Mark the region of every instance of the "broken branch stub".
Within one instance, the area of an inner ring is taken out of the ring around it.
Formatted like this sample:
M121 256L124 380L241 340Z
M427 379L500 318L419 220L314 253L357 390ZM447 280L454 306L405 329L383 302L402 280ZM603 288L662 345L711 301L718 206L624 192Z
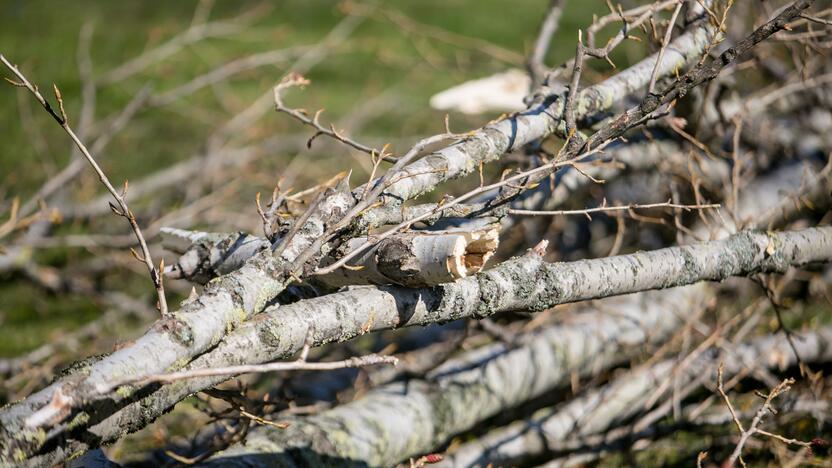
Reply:
M175 279L185 279L193 283L204 284L216 277L233 272L243 266L246 261L260 251L269 248L271 244L267 239L241 232L229 234L193 231L171 228L161 228L163 248L180 255L176 262L165 268L163 275Z
M332 272L316 277L317 281L327 286L336 287L359 284L394 284L413 287L430 286L450 282L473 275L480 271L496 250L499 242L499 229L495 226L473 231L446 231L437 233L415 232L400 234L384 239L356 259L352 266L338 269ZM357 238L347 242L345 255L367 243L368 238Z

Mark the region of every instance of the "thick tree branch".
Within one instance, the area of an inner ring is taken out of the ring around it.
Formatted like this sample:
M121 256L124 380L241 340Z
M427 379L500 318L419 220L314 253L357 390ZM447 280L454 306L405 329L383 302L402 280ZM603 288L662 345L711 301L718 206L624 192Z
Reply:
M593 390L562 405L537 411L532 417L495 430L477 440L463 445L444 458L439 467L464 466L484 466L489 463L499 466L517 465L528 459L565 449L566 441L587 440L592 436L602 434L619 423L650 409L655 402L672 396L673 388L664 384L672 378L676 387L681 388L702 380L705 375L710 382L715 382L717 365L724 360L727 375L736 375L750 364L771 368L778 367L783 368L796 363L785 335L769 335L730 348L725 351L718 347L709 348L680 370L678 359L671 359L630 372L606 385ZM832 357L832 328L827 327L802 334L799 347L802 358L811 362L828 362ZM665 387L658 399L656 390Z
M512 349L502 344L477 349L459 358L445 363L422 379L413 379L376 388L360 399L314 416L287 419L290 425L285 431L254 430L249 433L246 445L235 446L217 455L211 463L217 466L242 466L264 460L278 465L291 461L308 466L317 466L323 463L365 464L371 466L390 466L410 457L428 453L455 434L470 429L486 418L568 383L571 375L589 375L625 359L634 346L661 343L688 317L702 309L702 287L691 287L644 295L627 296L606 303L604 309L615 313L585 311L567 324L547 328L524 338L519 346Z
M385 189L381 198L382 202L396 204L433 190L439 183L467 175L476 170L480 164L494 161L507 152L550 135L563 126L563 103L559 96L546 96L542 102L535 103L527 110L474 131L466 138L404 167L400 172L407 177L397 176L396 183ZM624 97L646 86L658 57L654 55L600 83L582 90L577 96L575 102L575 116L580 119L605 111ZM666 76L697 60L713 38L712 28L706 23L702 23L692 31L684 34L672 41L658 68L658 76Z

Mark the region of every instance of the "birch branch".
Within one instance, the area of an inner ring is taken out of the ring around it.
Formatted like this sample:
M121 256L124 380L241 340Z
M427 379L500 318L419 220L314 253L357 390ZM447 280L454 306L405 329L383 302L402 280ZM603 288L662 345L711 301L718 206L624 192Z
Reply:
M591 179L575 170L565 167L565 173L557 178L553 190L550 184L544 183L520 196L508 206L492 204L496 193L486 193L474 203L450 206L439 211L441 205L432 203L401 207L389 205L372 209L359 219L355 230L361 232L391 224L399 224L435 211L437 213L422 221L432 225L446 218L468 218L472 216L486 216L461 222L452 220L444 225L463 230L481 229L482 224L496 221L495 217L502 217L501 230L506 232L517 223L517 218L502 216L510 210L550 211L564 203L577 191L591 183ZM161 228L163 246L180 255L177 262L166 267L165 274L173 278L184 278L202 285L217 276L235 271L254 253L269 246L267 240L242 233L227 234L195 232L170 228ZM611 164L591 165L582 170L592 177L607 180L615 177L622 171L615 163L621 163L631 170L643 170L657 166L683 174L691 172L715 185L721 184L729 174L728 167L719 160L703 159L691 165L690 160L677 154L680 150L678 144L664 140L655 140L618 146L608 151ZM777 196L778 192L767 189L762 194Z
M275 464L293 462L312 467L325 463L358 463L373 466L390 466L410 457L429 452L455 434L472 428L482 420L569 382L571 374L590 375L624 359L634 346L662 343L690 312L702 310L701 287L689 287L643 296L622 297L604 305L615 313L587 312L577 315L574 322L548 328L527 337L520 346L510 350L501 344L477 349L458 359L448 361L422 379L392 383L372 390L361 399L306 418L288 418L289 427L281 432L255 429L248 434L246 446L237 445L215 456L209 465L224 466L240 466L266 459Z
M355 208L352 197L330 195L311 218L298 225L302 233L280 251L277 262L265 252L257 255L241 269L211 284L199 299L170 317L166 322L134 343L97 363L89 376L79 382L62 385L62 390L56 394L55 405L47 406L29 422L53 423L61 421L68 413L67 409L84 405L83 396L89 393L85 388L95 388L105 375L118 374L126 365L138 375L158 373L215 345L229 328L262 310L264 304L284 289L293 274L284 268L298 259L304 264L309 258L299 257L303 251L321 244L327 219ZM549 134L555 130L554 124L546 113L528 112L486 127L464 141L433 154L399 170L396 165L392 170L394 179L386 176L381 180L396 180L394 184L384 189L384 199L407 199L417 196L441 181L467 174L481 162L497 158L516 143L523 144ZM599 85L581 93L577 112L594 112L607 107L617 98L646 84L656 59L648 59ZM667 53L659 67L659 75L670 73L699 55L708 42L707 25L674 40L674 53ZM359 187L355 193L365 194L369 188ZM409 154L417 155L420 149L418 144ZM147 352L156 357L153 361L146 360ZM403 157L396 163L407 163L407 158ZM437 173L436 163L444 167ZM316 248L305 255L312 255ZM141 363L137 369L135 360Z
M171 320L165 321L133 345L103 359L90 367L90 374L69 385L60 384L61 392L55 392L55 385L45 393L62 395L56 407L61 410L94 402L84 401L85 390L107 375L118 375L124 372L153 373L172 367L177 368L185 361L215 345L228 330L262 308L264 304L280 292L292 278L286 267L309 249L314 252L320 238L326 231L326 224L341 213L354 207L354 198L330 194L316 210L311 211L308 218L298 222L296 234L278 251L278 261L264 254L258 254L242 268L230 275L212 283L198 300L190 303ZM472 150L479 146L494 160L517 141L515 132L510 131L502 135L507 141L501 141L500 147L481 146L482 141L473 144ZM440 179L422 180L405 188L408 198L417 195L442 180L447 180L444 175ZM448 164L442 173L448 172L452 178L469 172L475 168ZM33 398L11 412L21 409L24 414L49 400L41 395L40 400ZM407 176L390 187L395 187L401 182L414 180L432 173L424 172L415 173L404 171ZM665 61L670 64L694 57L679 54L666 54ZM547 134L555 131L542 123L549 118L538 116L537 127ZM496 124L507 130L518 123L518 115L511 120ZM40 421L51 420L47 411L38 415ZM465 145L477 139L469 139L452 147ZM58 420L67 415L57 416L61 411L51 411ZM34 437L30 446L38 446L38 437ZM678 63L670 67L664 67L668 73L677 67ZM421 160L436 161L435 154ZM697 47L679 48L689 52ZM626 91L626 82L618 91ZM454 163L472 160L465 158ZM489 131L481 131L487 137ZM117 404L121 397L113 399Z
M451 287L459 292L452 295L446 294L441 304L459 304L464 301L460 299L452 299L452 297L480 297L484 304L479 304L470 312L461 314L457 311L452 315L441 312L438 317L432 314L434 319L454 319L466 316L483 316L491 311L508 310L535 310L542 305L535 302L540 299L531 285L543 283L545 288L550 288L545 279L548 275L539 271L535 273L526 273L525 278L520 276L518 272L506 271L505 265L512 263L507 262L493 270L479 275L477 288L480 291L463 292L463 288L475 289L474 285L468 280L463 280L453 285L447 285L442 288L449 292ZM365 305L358 299L370 300L374 302L370 296L370 290L357 290L354 297L341 307L334 307L335 311L354 310L378 310L378 306L371 308L369 304ZM599 270L583 272L581 277L597 279L597 283L608 284L616 282ZM690 259L702 258L724 267L731 261L726 258L715 258L711 255L704 252L683 257ZM520 289L513 289L503 290L498 293L479 289L491 284L497 285L508 281L517 281L515 287ZM558 297L562 300L569 300L574 297L561 290L562 294L549 294L548 299ZM432 299L425 293L417 293L419 298L427 303L435 303L436 299ZM691 271L695 271L700 274L708 274L699 265L689 264ZM372 320L366 319L374 325L385 322L377 314ZM395 303L411 304L414 299L399 298ZM323 313L319 310L310 314L307 309L306 313L310 315L321 319ZM827 247L819 246L820 251L825 251L826 257L830 256L830 249L827 243ZM724 241L719 241L708 244L718 244L724 242L732 242L737 236ZM661 283L669 278L663 273L659 273ZM336 320L338 327L343 327L343 317ZM303 301L308 306L314 303L317 299ZM616 270L633 271L628 268L617 267L612 269ZM325 303L331 296L320 298L320 303ZM576 263L599 262L607 259L580 262ZM490 305L496 309L481 309ZM392 319L398 321L399 317L397 313ZM568 279L562 283L571 283ZM644 261L642 265L649 263L649 261ZM802 251L802 247L794 250ZM285 307L280 310L285 313ZM339 297L346 297L342 295L335 295ZM476 305L477 299L472 301ZM737 258L733 260L743 261ZM340 315L336 311L335 316ZM418 313L415 317L421 317Z
M612 146L606 151L606 155L599 162L611 163L595 165L596 161L582 169L586 175L570 167L562 168L559 174L554 174L554 187L545 181L536 188L525 192L512 201L509 209L544 211L552 211L564 204L577 192L593 183L590 177L607 181L614 180L622 174L621 164L626 165L626 170L633 171L653 170L657 168L663 173L673 173L683 175L695 174L709 184L719 186L729 177L730 169L720 160L701 158L692 163L682 152L682 148L678 143L667 140L652 140ZM519 218L512 216L506 216L501 218L501 229L506 232L519 222ZM486 204L498 195L490 192L485 200L476 201ZM466 227L476 220L471 220L460 225Z
M109 380L115 375L133 374L138 375L159 373L169 369L180 367L192 358L218 343L226 331L240 324L250 315L263 309L267 303L282 291L291 278L281 267L287 265L324 233L327 220L342 213L354 202L343 182L337 189L328 189L322 200L299 225L296 235L288 239L279 253L261 252L235 272L210 283L198 299L186 304L177 312L156 324L151 330L128 347L119 350L92 365L87 375L54 384L27 401L20 407L12 407L0 414L0 422L6 431L10 426L9 416L14 421L21 417L20 410L29 415L26 434L46 434L39 425L60 423L75 408L88 404L89 390ZM12 445L4 441L0 443L0 458L13 453ZM39 445L37 439L29 438L26 444L30 450Z
M170 228L161 228L162 244L167 250L180 255L176 262L166 267L162 274L175 279L183 279L200 284L204 284L215 278L235 271L242 267L246 261L258 253L271 248L271 242L267 239L240 232L232 234L201 232Z
M829 173L810 160L796 164L784 165L771 173L755 178L740 194L740 203L730 219L721 218L708 226L700 224L694 231L699 238L722 238L744 228L761 230L783 225L804 212L804 208L810 206L822 207L830 197L824 192L824 187L830 182Z
M434 215L422 221L432 225L446 218L467 218L472 216L489 215L500 217L510 209L550 211L564 203L577 191L591 182L589 178L570 168L565 168L562 176L558 176L553 191L550 184L542 183L537 188L526 192L511 203L511 208L491 204L496 194L486 193L474 203L452 206L439 210L441 205L434 203L405 206L387 205L371 209L357 220L356 231L361 232L391 224L399 224L435 211ZM162 242L167 249L180 255L177 262L166 267L165 274L173 278L184 278L202 285L217 276L229 273L241 267L245 261L258 251L268 246L268 240L243 233L226 234L216 233L204 233L162 227ZM666 166L679 173L696 170L696 174L714 184L721 184L729 174L728 167L717 160L701 159L692 168L689 160L677 154L681 150L676 143L664 139L617 146L608 151L611 164L591 165L582 170L590 176L604 180L616 177L622 171L614 163L621 163L631 170L641 170ZM471 219L460 224L458 228L464 230L476 229L484 222L494 221L490 219ZM518 220L512 217L502 217L501 230L506 233Z
M579 447L571 454L551 460L539 467L544 468L560 468L576 466L580 466L598 459L607 454L616 450L642 451L650 448L651 439L655 441L662 436L684 430L717 426L723 426L732 421L732 416L728 410L708 412L711 414L699 415L699 405L692 403L681 410L683 416L679 420L664 424L657 424L644 429L635 434L629 433L610 442L601 441L596 444L596 440L606 439L606 436L593 436L590 441L583 441L572 439L566 443L571 447ZM809 399L789 402L788 415L793 417L808 416L816 417L824 411L829 411L829 406L828 402ZM757 393L744 395L746 399L759 398ZM812 441L823 447L823 439L817 439ZM614 430L626 429L626 426Z
M427 233L420 232L402 233L383 240L356 258L348 268L341 268L324 275L315 276L314 281L333 287L363 284L393 284L414 287L428 286L455 281L478 273L496 250L499 242L497 228L483 230ZM368 238L358 238L348 241L344 255L360 247L367 242Z
M740 233L724 240L616 257L565 263L548 264L535 252L507 261L490 270L456 282L425 289L388 288L359 288L265 311L261 319L244 325L230 335L220 347L194 361L187 369L237 365L271 361L292 354L301 348L310 327L315 329L315 345L336 341L346 341L369 331L455 320L467 317L479 318L505 311L543 310L558 304L694 283L704 280L721 280L733 275L748 274L759 271L784 271L791 266L832 260L832 226L784 233ZM122 434L142 427L185 396L221 382L224 378L190 380L188 385L176 382L146 401L133 403L134 391L125 386L109 396L120 405L132 405L115 416L108 412L100 416L103 421L98 429L82 424L74 430L100 431L100 440L112 440ZM44 429L27 429L23 422L38 408L50 400L52 393L64 387L60 381L0 414L6 447L37 453L39 445L31 442L32 435ZM96 405L81 393L82 401L90 401L79 414L95 413ZM101 372L98 385L108 385L115 374ZM155 350L149 349L144 359L161 360ZM153 367L156 363L143 363L137 359L131 363L135 367ZM113 357L107 357L89 367L94 369ZM59 426L54 432L70 439ZM86 391L93 393L98 386Z
M588 148L597 147L610 139L621 135L623 131L644 122L659 108L685 96L689 91L704 83L713 80L726 67L773 34L785 28L789 22L797 17L814 3L814 0L798 0L781 10L778 15L763 25L754 30L751 34L740 41L734 46L727 49L717 58L710 61L702 61L675 82L660 93L650 93L640 105L629 109L617 117L609 124L591 136L583 146Z
M630 372L606 385L557 407L540 410L529 418L495 430L473 442L464 444L445 457L438 467L464 466L471 467L488 465L505 466L522 464L524 460L567 449L569 441L588 440L593 436L602 434L619 423L650 409L649 403L669 397L655 398L655 390L672 377L677 385L684 386L701 379L702 375L708 375L711 382L716 382L717 365L724 359L726 375L737 374L750 364L773 369L784 369L795 364L795 358L786 337L768 335L728 349L712 348L701 354L679 372L677 359L670 359L651 366ZM826 327L803 333L799 351L802 359L812 362L827 362L832 359L832 328ZM672 388L667 388L664 393L672 392Z
M430 191L439 183L464 176L476 170L483 163L494 161L505 153L550 135L562 126L563 110L561 100L555 96L534 105L526 111L488 125L471 133L468 137L407 166L400 171L405 177L398 177L397 182L386 189L381 198L381 202L396 204ZM653 55L601 83L589 87L578 93L575 102L576 118L581 119L608 109L620 99L646 86L658 57ZM713 38L712 28L706 23L672 41L658 68L658 76L666 76L698 59Z
M278 460L287 453L297 454L297 450L291 450L287 452L287 448L296 448L301 447L301 452L306 456L310 457L310 463L322 460L317 458L320 454L315 453L315 449L302 449L312 443L314 447L320 447L322 441L327 441L327 434L336 429L329 425L329 420L325 419L326 425L312 433L316 434L305 438L301 435L297 435L297 440L290 438L283 439L280 434L275 434L268 431L262 431L269 434L260 434L256 435L253 442L259 449L248 450L238 447L226 453L232 454L223 456L233 457L233 454L251 454L256 451L262 456L262 451L275 450L271 455ZM356 458L371 464L388 464L418 453L398 453L399 459L394 457L378 459L379 455L370 448L362 446L360 442L356 442L354 447L350 441L339 446L337 442L328 441L336 445L335 453L325 453L323 457L350 455L344 458L355 459L355 454L349 450L361 451L363 457L368 452L367 458ZM366 423L368 418L376 417L372 408L382 408L391 405L398 407L414 406L413 399L419 402L420 398L411 398L410 403L400 402L386 402L380 405L378 401L369 402L349 413L350 420L361 420ZM431 433L439 432L446 436L455 433L445 428L454 426L452 421L466 418L461 415L455 415L447 420L443 420L434 427L429 427L426 431ZM414 428L426 423L422 420L413 420L411 421L377 421L378 425L373 427L391 428L400 427ZM603 283L609 283L611 279L600 272L596 272L587 276L591 278L596 278ZM444 440L434 440L431 445L426 444L421 450L421 454L430 451L437 445L441 444ZM238 462L238 458L223 458L216 463L231 463ZM383 434L376 434L370 439L377 440L386 440L387 432ZM427 410L419 408L418 414L436 414L436 410ZM832 251L827 240L827 246L820 246L821 250L829 251L824 255L828 257ZM533 370L537 370L535 365L527 361L522 367ZM507 384L501 382L488 387L493 391ZM708 258L710 255L703 253L688 258ZM523 304L521 308L534 310L534 304ZM520 293L526 297L533 298L535 294L524 291ZM716 260L717 264L726 265L727 258ZM482 402L483 395L478 393L476 397L478 404ZM725 240L708 243L713 244L724 242L729 242L737 236ZM692 269L700 273L705 273L700 268L691 265ZM490 302L489 298L481 294L482 299L485 304ZM244 456L239 459L239 463L244 463L248 459ZM352 439L349 437L339 437L338 441ZM536 280L539 284L541 280L541 275L536 275ZM510 294L505 292L498 297L504 298ZM470 405L463 405L466 411L470 411ZM440 407L444 409L449 406L443 402ZM402 435L394 435L393 439L398 440ZM368 440L362 436L354 439ZM509 388L508 392L517 390ZM484 375L491 375L484 371ZM355 403L356 406L362 403ZM476 398L472 396L468 398Z
M444 303L457 304L450 314L437 316L431 321L456 319L465 316L481 316L505 310L541 310L556 304L683 284L704 280L721 280L733 274L746 274L756 271L782 271L791 264L798 265L828 259L830 252L830 227L790 233L742 233L722 241L611 258L552 265L544 264L537 255L528 255L503 264L494 270L442 287ZM36 419L50 414L66 416L71 408L94 403L87 399L91 390L120 374L119 368L127 366L137 375L159 373L191 353L196 345L208 347L219 341L219 337L207 333L216 324L195 311L206 310L204 305L219 305L221 311L235 300L213 283L208 288L208 293L195 301L184 304L173 329L166 329L164 323L134 343L133 348L122 349L92 365L82 385L59 382L34 395L21 404L7 409L0 414L3 430L10 435L5 442L6 450L36 451L40 444L31 434L45 434L41 428L26 429L22 422L51 400L57 389L61 389L57 405L49 405ZM256 268L257 262L273 261L259 253L252 261L229 277L246 280L235 290L250 296L266 287L282 290L283 285ZM325 206L307 221L305 234L292 241L308 244L324 230L322 221L331 210L343 209L334 204ZM173 340L169 331L184 333L188 330L198 331L192 342ZM326 200L350 202L351 197L337 196L341 189ZM517 285L517 278L535 278L534 282L526 280ZM286 260L291 251L287 249L282 254ZM115 394L116 401L123 400L123 395ZM23 441L10 434L19 434ZM212 297L214 302L205 302Z
M348 341L369 332L455 320L460 318L489 315L504 310L513 310L514 305L486 310L479 308L479 282L466 280L429 289L381 288L359 288L278 307L270 307L255 320L246 323L232 333L215 349L199 357L184 368L185 372L285 359L301 350L305 345L318 346L328 343ZM83 420L95 414L87 423L80 423L60 433L64 442L31 459L34 464L53 464L73 453L116 440L126 434L145 427L187 395L212 387L228 377L211 377L181 381L157 388L152 386L142 389L127 387L117 390L123 395L130 395L122 407L113 408L107 405L92 406L75 417ZM646 317L642 317L642 299L633 298L623 302L632 312L623 318L609 318L611 335L598 336L592 333L592 342L600 346L637 324L644 323L643 333L652 337L653 331L676 326L676 315L665 316L662 304L653 305ZM519 288L534 281L531 277L519 276L522 272L509 272L482 279L484 286L517 278ZM588 338L580 335L563 343L582 343ZM590 332L592 320L585 325L579 325L578 329ZM680 305L680 300L667 300L670 305ZM622 339L632 340L633 333L626 333ZM631 321L628 315L638 315L637 321ZM696 298L700 294L694 290L689 297ZM574 349L583 349L576 344Z

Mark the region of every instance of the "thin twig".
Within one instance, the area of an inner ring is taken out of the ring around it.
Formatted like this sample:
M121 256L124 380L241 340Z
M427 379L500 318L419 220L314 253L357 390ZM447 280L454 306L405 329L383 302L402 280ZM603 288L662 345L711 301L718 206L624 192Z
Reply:
M326 135L353 148L371 155L373 158L378 157L387 162L396 162L397 158L385 153L386 147L379 150L360 143L338 132L333 125L328 128L321 125L319 119L323 109L316 112L312 118L309 118L304 111L290 108L283 103L281 96L282 91L291 87L302 87L307 85L311 82L302 76L294 72L285 76L278 85L274 87L274 95L275 109L280 112L287 114L306 125L314 128L316 132L307 142L307 147L311 147L312 142L320 135Z
M558 28L559 22L563 9L563 4L565 0L551 0L544 18L541 24L534 46L527 62L527 68L532 80L532 89L536 88L544 78L546 67L545 62L545 58L550 46L552 39Z
M118 207L111 204L111 208L114 213L127 219L141 248L141 255L135 255L137 259L146 265L152 282L157 293L159 310L163 317L168 315L168 309L164 291L163 280L153 261L146 241L133 213L129 208L125 199L128 186L126 180L121 193L116 190L95 159L70 126L57 85L52 85L59 108L58 113L42 95L35 86L30 83L24 75L0 53L0 61L15 75L19 82L6 79L15 86L27 88L41 105L58 123L70 137L97 174L99 179L116 201Z
M555 216L578 215L584 215L588 216L593 213L606 212L628 211L635 209L670 208L688 211L692 210L713 209L721 208L721 204L702 204L688 205L672 203L669 199L667 202L648 204L634 204L615 206L607 206L604 204L600 207L577 210L565 210L543 211L516 209L509 209L508 213L514 215L537 216Z
M509 185L513 182L531 178L537 176L528 184L532 185L559 167L572 164L579 159L585 158L603 149L602 146L570 160L558 162L557 160L530 170L519 173L495 183L472 190L446 203L439 206L435 209L405 221L398 225L372 238L340 259L329 266L316 269L314 275L320 275L330 273L344 266L350 260L371 248L375 244L403 229L407 229L414 224L435 214L440 211L460 204L482 193Z
M679 2L674 10L667 27L667 30L663 39L662 45L658 55L656 63L653 69L648 87L648 94L654 91L655 86L658 75L658 71L665 52L672 36L672 32L678 16L684 2Z
M788 392L795 381L791 378L785 379L772 389L768 394L764 396L764 401L756 413L747 429L744 428L727 394L724 389L723 380L723 364L720 364L717 373L717 390L725 402L734 423L740 433L740 438L733 452L723 466L730 467L739 462L741 466L745 467L746 465L741 455L744 447L748 441L753 435L758 434L779 440L784 443L811 448L811 443L789 438L763 430L758 427L762 422L763 417L768 413L777 414L772 405L773 400L783 393Z
M382 356L374 354L364 356L354 357L340 361L324 362L308 362L303 358L294 361L284 362L285 361L256 365L246 365L212 368L157 374L152 374L118 380L99 386L97 390L101 394L105 394L123 385L144 385L150 383L168 383L180 380L205 377L220 376L231 376L250 373L266 373L282 371L308 370L313 371L323 371L366 366L380 364L398 364L398 358L391 356Z

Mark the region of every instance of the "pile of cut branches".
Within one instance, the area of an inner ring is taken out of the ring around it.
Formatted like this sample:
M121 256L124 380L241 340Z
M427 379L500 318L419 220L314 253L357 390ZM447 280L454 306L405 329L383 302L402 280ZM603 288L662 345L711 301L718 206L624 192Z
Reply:
M142 335L111 352L84 360L0 411L0 464L51 465L75 459L86 465L110 463L99 449L149 425L195 393L212 423L192 431L188 444L171 440L143 460L224 466L422 465L457 466L570 465L670 449L687 464L744 464L743 456L794 463L822 456L829 430L826 368L832 360L831 294L832 106L829 28L832 11L801 0L780 6L718 0L662 0L631 7L615 6L577 33L576 56L557 68L544 63L564 1L551 0L527 63L529 89L524 108L462 134L450 130L421 139L402 153L360 142L315 114L285 104L287 89L312 85L302 74L361 17L379 14L372 6L352 5L343 23L316 46L240 59L164 94L140 93L110 124L114 133L142 106L162 105L238 71L293 54L301 56L291 71L258 101L310 128L307 146L325 138L367 155L372 169L367 183L345 173L300 193L276 188L249 210L264 232L209 232L141 224L127 198L181 183L202 167L221 168L231 156L222 143L250 120L246 110L213 135L205 155L137 184L113 184L95 158L110 139L106 131L89 140L89 122L68 116L57 85L48 97L9 56L0 56L10 83L27 91L71 139L79 155L33 199L44 200L90 165L111 198L74 208L76 217L91 216L105 207L128 223L133 237L121 237L152 281L158 318ZM45 287L95 292L83 278L61 278L33 262L13 263L23 249L49 244L49 208L34 201L12 209L0 235L10 239L0 256L0 268L19 268ZM43 364L55 348L48 347L0 364L0 371L11 380ZM214 24L203 20L168 47L240 26L242 19ZM639 38L648 55L626 68L615 67L616 48ZM160 58L149 52L89 85L122 79ZM185 210L222 202L222 189L208 183ZM112 309L149 311L118 293L107 294ZM168 302L168 284L192 289L179 305ZM165 263L152 251L158 237L169 254ZM589 65L605 68L605 78L587 79ZM432 34L459 41L449 32L427 29ZM433 192L433 202L413 201Z

